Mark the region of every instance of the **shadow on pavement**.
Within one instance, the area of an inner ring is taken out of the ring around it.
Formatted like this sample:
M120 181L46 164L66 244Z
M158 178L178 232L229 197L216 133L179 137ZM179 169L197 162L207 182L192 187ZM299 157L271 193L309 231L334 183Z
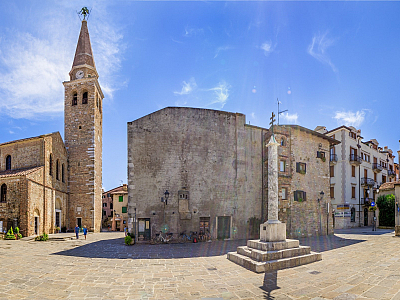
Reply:
M55 253L52 255L59 255L94 258L125 259L159 259L182 258L205 257L225 255L229 252L236 251L237 247L246 245L247 240L230 240L207 242L179 244L162 244L156 245L142 244L138 244L131 246L124 245L124 238L115 238L97 241L83 245L76 245L76 248L70 249ZM361 239L348 239L333 235L328 236L324 236L304 238L299 239L301 245L306 246L310 246L312 251L322 252L346 246L365 241Z
M263 286L259 287L266 292L264 294L264 299L269 300L275 299L275 297L271 296L271 292L275 290L279 289L281 288L277 286L277 271L273 271L271 272L265 273L264 277Z

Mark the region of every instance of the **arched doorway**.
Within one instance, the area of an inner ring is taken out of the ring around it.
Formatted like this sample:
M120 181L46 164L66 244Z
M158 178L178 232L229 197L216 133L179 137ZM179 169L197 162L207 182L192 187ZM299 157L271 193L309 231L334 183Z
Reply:
M368 208L364 208L364 226L368 226Z
M39 218L40 214L39 216L39 212L36 208L35 210L34 213L34 233L35 235L39 235L40 233L40 229L39 231L40 225Z
M61 201L58 197L55 202L55 227L60 227L61 229L61 219L62 213L61 215L62 210Z

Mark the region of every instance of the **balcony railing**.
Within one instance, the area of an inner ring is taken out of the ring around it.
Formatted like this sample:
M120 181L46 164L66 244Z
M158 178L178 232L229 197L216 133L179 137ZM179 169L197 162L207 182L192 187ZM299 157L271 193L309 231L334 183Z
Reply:
M375 181L371 178L367 178L363 177L362 179L361 177L361 185L373 186L375 185Z
M370 205L373 200L372 198L361 198L361 205Z
M336 154L330 154L330 162L337 162L338 158Z
M388 176L391 177L395 177L396 175L395 171L389 169L388 172Z
M361 164L361 157L357 155L351 154L349 159L350 163L359 164L357 165Z
M380 164L376 163L373 163L372 166L373 171L377 172L381 172L383 169L383 168Z

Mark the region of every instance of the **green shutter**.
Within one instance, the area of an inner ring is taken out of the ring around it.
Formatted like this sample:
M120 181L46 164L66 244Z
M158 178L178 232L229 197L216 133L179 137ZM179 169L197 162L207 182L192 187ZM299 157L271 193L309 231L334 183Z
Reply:
M123 202L123 196L119 196L119 202Z
M127 207L122 207L122 213L127 213Z

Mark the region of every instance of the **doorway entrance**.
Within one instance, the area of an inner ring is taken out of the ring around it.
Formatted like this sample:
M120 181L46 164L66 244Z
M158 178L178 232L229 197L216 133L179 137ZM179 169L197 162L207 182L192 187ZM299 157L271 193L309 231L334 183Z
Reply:
M150 218L139 218L138 221L138 236L140 240L150 240L151 238L150 222Z
M77 219L77 224L80 229L82 226L82 219L83 218L79 217L75 219Z
M55 225L56 227L60 227L61 229L61 210L57 210L56 208L55 215Z
M39 218L40 217L36 216L34 218L34 229L35 235L38 235L39 233Z
M368 226L368 209L366 208L364 208L364 226Z
M218 221L217 238L220 239L225 239L230 238L230 225L231 217L229 216L219 216L217 220Z

